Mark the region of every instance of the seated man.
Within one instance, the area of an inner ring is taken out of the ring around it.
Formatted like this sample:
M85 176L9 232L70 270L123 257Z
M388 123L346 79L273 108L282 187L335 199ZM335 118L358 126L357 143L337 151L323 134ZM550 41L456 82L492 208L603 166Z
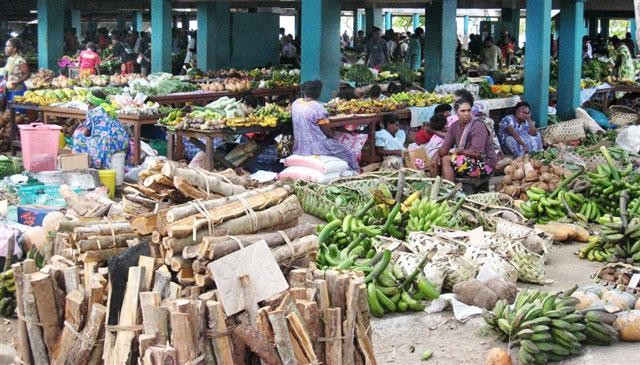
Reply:
M376 153L384 157L381 169L400 169L403 165L403 161L402 157L405 149L406 133L400 128L398 118L395 114L389 114L384 116L383 121L383 126L384 128L376 132L375 139Z

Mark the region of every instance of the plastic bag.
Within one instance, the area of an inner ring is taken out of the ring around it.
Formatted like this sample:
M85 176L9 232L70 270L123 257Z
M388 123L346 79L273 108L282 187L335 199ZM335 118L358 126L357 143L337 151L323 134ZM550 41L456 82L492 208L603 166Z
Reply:
M622 148L630 152L636 153L640 152L640 146L637 141L640 140L640 126L631 125L625 128L620 131L616 139L616 144Z

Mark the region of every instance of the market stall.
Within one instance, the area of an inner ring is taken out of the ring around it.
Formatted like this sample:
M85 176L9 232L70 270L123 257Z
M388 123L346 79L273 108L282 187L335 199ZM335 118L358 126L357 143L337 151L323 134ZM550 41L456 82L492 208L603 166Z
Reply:
M256 98L265 99L269 100L275 97L283 97L289 102L293 101L298 96L299 88L296 86L288 87L262 88L255 88L245 91L238 92L226 91L196 91L163 95L150 97L149 100L153 102L157 102L162 105L180 106L187 105L205 105L216 100L223 97L240 98L246 95L250 95Z

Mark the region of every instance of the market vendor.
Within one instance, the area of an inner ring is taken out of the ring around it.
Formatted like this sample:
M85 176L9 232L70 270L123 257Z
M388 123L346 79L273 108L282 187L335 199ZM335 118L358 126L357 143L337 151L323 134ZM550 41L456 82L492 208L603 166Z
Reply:
M304 82L301 87L303 98L297 99L292 105L291 110L294 134L294 142L293 153L300 155L314 155L333 156L341 159L347 162L350 168L355 171L359 171L359 166L357 161L355 152L343 145L333 139L334 135L334 131L326 126L328 123L328 113L322 104L317 101L322 89L322 83L318 80Z
M617 37L612 37L612 44L615 49L614 57L615 61L615 75L618 79L623 80L635 80L635 68L630 50L624 42Z
M469 177L476 178L490 175L495 168L497 161L495 150L489 132L481 119L473 117L472 111L473 103L461 99L454 104L454 109L458 118L448 129L446 137L435 158L431 159L431 165L430 174L434 177L440 174L447 180L454 182L456 177L461 178Z
M514 113L503 118L500 123L498 135L500 144L506 153L511 154L516 158L531 152L541 151L543 148L542 137L535 127L535 123L531 119L530 105L525 101L517 103L514 109Z
M382 169L400 169L403 165L403 156L405 149L406 133L399 127L399 118L394 114L388 114L383 117L383 129L376 132L375 137L376 154L383 156Z
M87 42L86 49L79 54L78 58L80 69L80 73L82 76L89 75L94 75L99 73L99 66L101 62L99 55L96 52L96 45L92 42Z
M129 137L127 131L118 120L108 115L106 111L101 107L97 107L88 111L85 121L77 127L73 134L72 152L77 153L87 153L92 167L97 169L110 167L111 157L115 153L128 150L129 142Z
M22 55L22 48L21 41L17 38L10 38L5 45L5 54L8 56L5 67L0 69L0 74L4 75L5 83L5 92L7 101L12 101L15 96L23 95L26 90L25 82L30 76L29 68L25 59Z

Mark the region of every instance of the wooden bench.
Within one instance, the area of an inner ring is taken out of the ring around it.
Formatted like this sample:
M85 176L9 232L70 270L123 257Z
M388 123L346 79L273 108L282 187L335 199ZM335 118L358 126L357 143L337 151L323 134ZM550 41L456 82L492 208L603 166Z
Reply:
M489 192L489 183L491 176L485 176L487 177L475 178L457 178L456 182L462 184L462 190L467 194L474 194L484 192Z

